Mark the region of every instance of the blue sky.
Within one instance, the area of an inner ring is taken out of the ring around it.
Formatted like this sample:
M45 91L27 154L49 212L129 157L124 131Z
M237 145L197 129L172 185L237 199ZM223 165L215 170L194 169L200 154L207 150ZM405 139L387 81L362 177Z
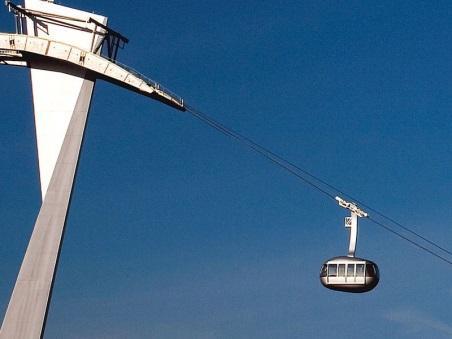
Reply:
M371 294L351 295L329 291L321 286L317 277L323 260L347 253L347 234L342 222L346 213L329 200L259 156L186 114L99 80L95 90L46 331L46 338L331 338L448 338L452 336L451 267L362 220L357 254L379 263L381 283ZM161 83L184 98L187 102L295 163L449 248L452 237L452 185L450 171L452 160L452 95L452 5L447 1L434 2L354 1L227 2L147 1L142 2L67 0L62 4L107 15L111 26L131 39L119 60ZM36 146L28 70L3 66L0 70L2 117L0 128L0 206L1 224L0 307L4 313L40 204ZM13 21L5 9L0 11L0 31L13 31Z

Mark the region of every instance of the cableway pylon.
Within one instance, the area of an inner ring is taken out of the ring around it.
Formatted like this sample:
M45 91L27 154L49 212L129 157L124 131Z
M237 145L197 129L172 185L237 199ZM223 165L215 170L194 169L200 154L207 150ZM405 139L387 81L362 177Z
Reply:
M97 79L102 79L156 100L179 110L185 111L184 101L154 81L117 62L118 51L129 40L107 26L107 17L56 4L52 1L36 0L24 0L24 5L17 5L10 1L4 3L15 18L16 33L0 33L0 65L24 66L30 68L32 85L42 203L7 309L0 332L0 339L38 339L43 337L68 212L94 86ZM107 55L101 54L104 49Z

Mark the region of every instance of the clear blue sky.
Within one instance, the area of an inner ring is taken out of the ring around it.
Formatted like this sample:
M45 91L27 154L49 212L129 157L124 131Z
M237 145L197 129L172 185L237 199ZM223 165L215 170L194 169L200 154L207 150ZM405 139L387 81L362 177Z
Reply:
M337 338L451 338L452 268L364 220L361 224L357 255L376 261L381 269L381 284L370 294L352 295L329 291L320 285L317 273L326 258L347 253L347 234L343 226L344 211L322 195L255 154L187 115L104 82L97 82L46 330L46 338ZM230 2L66 0L63 4L109 16L111 26L131 39L119 56L120 61L155 79L213 117L425 235L450 248L452 236L452 182L450 173L452 161L452 6L451 2L346 1ZM0 67L2 114L0 128L0 208L1 222L0 309L4 314L40 204L40 198L29 74L27 69ZM13 31L13 22L5 7L0 12L0 32Z

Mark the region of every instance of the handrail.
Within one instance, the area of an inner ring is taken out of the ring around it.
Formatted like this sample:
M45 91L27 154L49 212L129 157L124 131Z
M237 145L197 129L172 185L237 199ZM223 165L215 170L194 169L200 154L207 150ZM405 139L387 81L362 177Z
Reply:
M182 97L179 96L165 87L148 77L139 72L131 67L124 64L115 60L105 58L112 62L120 66L132 74L136 76L144 81L148 84L165 93L169 95L173 98L177 100L182 106L184 102L184 101Z

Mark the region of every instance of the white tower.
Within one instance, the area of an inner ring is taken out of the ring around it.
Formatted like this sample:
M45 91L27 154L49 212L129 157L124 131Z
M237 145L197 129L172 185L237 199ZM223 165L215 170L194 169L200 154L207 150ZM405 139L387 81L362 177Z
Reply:
M151 80L117 65L115 61L118 47L128 41L123 36L107 27L107 18L102 16L54 4L53 1L25 0L23 8L7 1L8 8L16 15L16 34L0 33L0 64L26 66L30 68L32 85L42 200L41 206L0 331L0 339L34 339L42 338L61 246L71 194L93 90L97 78L101 78L163 102L180 110L185 110L183 101ZM101 56L102 44L108 49L108 59Z

